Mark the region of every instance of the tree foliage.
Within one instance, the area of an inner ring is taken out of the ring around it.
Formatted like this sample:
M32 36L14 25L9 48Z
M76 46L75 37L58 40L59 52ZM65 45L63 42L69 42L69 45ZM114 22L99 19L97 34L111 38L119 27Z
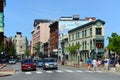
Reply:
M40 46L41 42L40 42L36 43L36 45L32 48L34 48L37 54L38 54L40 50Z
M27 56L31 55L30 54L30 50L28 49L26 50L25 50L24 54Z
M65 48L71 53L69 54L73 54L82 46L80 44L78 44L71 46Z
M16 56L16 52L15 45L13 44L11 44L9 49L8 54L10 56Z
M107 49L110 50L111 50L118 53L119 55L120 53L120 35L117 34L117 33L113 33L112 32L111 37L108 37L109 43L107 46Z

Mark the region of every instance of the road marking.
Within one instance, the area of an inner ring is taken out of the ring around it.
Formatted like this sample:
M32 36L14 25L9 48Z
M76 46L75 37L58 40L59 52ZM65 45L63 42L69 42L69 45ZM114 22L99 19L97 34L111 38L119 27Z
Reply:
M96 72L103 73L103 71L94 71Z
M84 71L86 72L93 73L93 71Z
M25 72L25 74L33 74L30 72Z
M54 73L51 71L46 71L46 73Z
M64 70L68 72L74 72L71 70Z
M75 72L84 72L79 70L78 70Z
M36 71L37 74L43 73L40 71Z
M61 70L56 70L56 72L64 72Z

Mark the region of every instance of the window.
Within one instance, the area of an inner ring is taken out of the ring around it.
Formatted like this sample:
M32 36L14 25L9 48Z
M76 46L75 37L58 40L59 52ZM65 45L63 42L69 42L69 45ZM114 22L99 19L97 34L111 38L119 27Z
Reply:
M78 33L76 31L76 40L78 37Z
M87 31L85 29L85 38L87 35Z
M71 35L69 35L69 42L71 39Z
M90 28L90 36L92 36L92 28Z
M100 28L96 28L96 35L101 35L102 31L101 30L103 29Z
M85 40L85 51L87 48L87 42Z
M90 49L92 49L92 40L90 40Z
M82 43L82 48L84 51L84 40Z
M82 38L84 38L84 31L82 31Z
M72 40L74 40L74 34L72 34Z
M80 33L78 31L78 38L80 38Z

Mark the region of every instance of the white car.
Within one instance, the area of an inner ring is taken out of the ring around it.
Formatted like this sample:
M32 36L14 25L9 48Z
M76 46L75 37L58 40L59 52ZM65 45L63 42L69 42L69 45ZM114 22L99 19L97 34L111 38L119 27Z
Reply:
M16 60L14 59L10 59L9 62L9 64L15 64L16 62Z

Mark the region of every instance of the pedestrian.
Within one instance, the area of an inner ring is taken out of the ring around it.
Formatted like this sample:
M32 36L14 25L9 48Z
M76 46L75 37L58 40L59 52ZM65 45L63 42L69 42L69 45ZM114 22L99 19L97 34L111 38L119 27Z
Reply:
M101 70L102 64L102 62L99 58L97 62L98 66L98 70Z
M107 59L109 58L105 59L104 64L104 70L107 71L109 70L109 59Z
M84 66L83 65L83 61L84 60L80 59L80 67Z
M119 72L119 62L117 61L116 65L115 63L115 68L116 72Z
M97 61L94 59L92 62L94 72L95 70L96 72L97 65Z
M87 61L88 71L90 71L91 64L92 62L90 58L89 57Z

